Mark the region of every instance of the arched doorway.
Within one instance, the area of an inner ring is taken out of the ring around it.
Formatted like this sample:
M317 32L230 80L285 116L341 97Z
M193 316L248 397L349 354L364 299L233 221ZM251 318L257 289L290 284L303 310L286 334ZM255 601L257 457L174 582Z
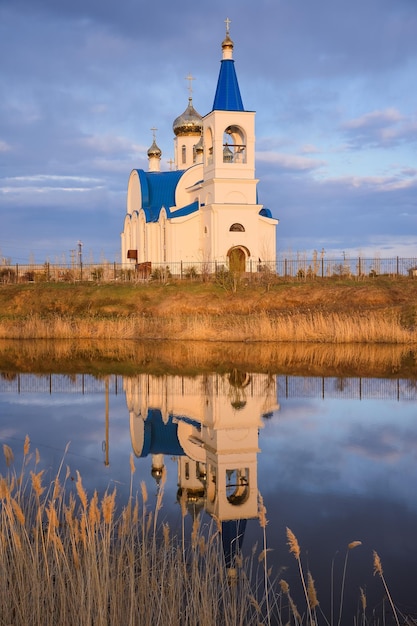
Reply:
M229 270L233 272L246 272L246 253L244 249L240 247L235 247L228 251L229 266Z

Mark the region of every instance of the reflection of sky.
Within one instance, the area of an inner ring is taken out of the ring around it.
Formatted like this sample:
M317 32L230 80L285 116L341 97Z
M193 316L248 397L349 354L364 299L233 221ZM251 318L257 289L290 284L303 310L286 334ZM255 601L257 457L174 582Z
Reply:
M110 397L110 440L109 451L111 458L111 464L108 468L104 467L104 459L103 442L105 438L105 401L104 394L78 395L61 393L49 396L45 394L0 395L0 409L2 417L0 427L0 435L2 442L9 443L17 458L22 448L25 435L29 435L31 442L31 451L39 450L42 464L53 472L61 460L65 447L69 442L69 449L64 462L64 468L68 464L75 475L76 468L81 472L85 486L92 489L96 487L103 489L114 481L128 483L129 479L129 456L131 448L125 399L123 395ZM4 471L4 460L0 460L0 471Z
M380 553L392 592L399 603L414 599L413 582L417 577L417 497L417 418L416 403L411 401L301 398L280 399L280 409L267 419L259 433L258 484L267 508L269 545L273 550L271 560L276 569L286 568L284 577L295 585L293 558L288 555L285 534L286 525L296 533L318 585L328 592L331 561L336 556L336 571L340 570L346 547L350 541L361 540L364 544L350 556L349 575L357 588L366 584L369 594L379 583L372 575L372 548ZM109 400L109 467L104 467L105 413L105 392L88 395L59 393L50 395L46 393L0 394L0 442L12 446L18 468L25 435L29 435L33 450L39 449L43 465L53 477L66 445L71 443L63 466L69 465L73 476L78 469L89 492L116 485L121 498L128 495L130 482L129 456L132 450L129 427L129 416L124 393L111 394ZM167 457L168 477L163 512L171 521L180 519L180 511L176 499L177 480L176 463ZM139 490L140 481L146 480L150 494L157 492L151 473L151 458L135 459L134 492ZM259 539L259 525L253 520L248 526L244 544L250 546ZM6 471L4 459L0 453L0 474ZM398 572L407 572L406 581Z
M380 592L377 579L372 576L372 550L376 549L380 555L393 593L398 602L409 602L414 596L413 584L417 576L417 535L416 531L417 503L416 493L417 477L417 414L415 402L401 402L382 400L371 400L294 398L281 400L279 409L260 432L260 453L258 483L267 504L270 523L270 545L278 554L278 561L282 566L292 568L294 564L285 549L285 527L291 527L302 547L303 558L307 559L317 581L328 593L331 563L335 559L335 571L340 575L347 544L358 539L364 544L350 555L349 580L355 580L355 590L360 586L368 588L369 600L377 602ZM347 595L352 605L358 600L352 587Z
M417 420L415 403L401 403L383 400L345 400L295 399L281 401L281 409L266 425L260 436L260 445L262 452L260 466L261 476L268 474L267 490L280 490L290 483L294 489L303 493L360 495L373 497L383 495L386 500L417 508L417 503L414 495L417 482ZM277 464L280 470L269 473Z
M0 394L0 444L6 443L12 448L15 458L15 465L20 471L23 445L26 434L30 437L32 454L38 448L41 458L40 467L46 470L48 477L53 478L62 459L65 447L70 444L64 459L62 476L65 476L67 465L70 469L72 478L76 476L76 469L80 472L84 486L91 495L95 488L101 493L116 486L121 504L126 503L130 488L130 455L132 451L129 427L129 417L124 393L109 395L109 466L105 466L105 443L106 435L105 412L105 393L90 394L58 393L49 395L45 393ZM136 470L133 477L133 494L140 493L140 482L145 481L149 490L150 502L156 493L156 485L151 475L151 458L134 459ZM171 466L168 472L166 489L168 496L164 507L174 503L177 486L176 464L167 459L167 464ZM7 470L1 448L0 453L0 474L5 474Z

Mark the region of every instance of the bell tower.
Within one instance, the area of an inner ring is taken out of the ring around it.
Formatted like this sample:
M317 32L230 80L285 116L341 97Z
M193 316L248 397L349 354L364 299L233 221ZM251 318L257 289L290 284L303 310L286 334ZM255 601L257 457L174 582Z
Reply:
M203 118L204 158L204 188L212 203L225 203L238 182L245 204L256 205L256 186L258 182L255 178L255 112L245 110L243 104L234 65L233 54L234 43L230 37L230 20L226 18L226 36L222 43L222 59L212 111Z
M200 202L203 249L203 258L214 259L226 268L244 272L256 268L259 258L275 258L274 249L275 244L266 230L261 213L263 207L257 203L257 185L258 181L255 177L255 111L245 111L234 66L233 53L234 44L230 36L230 20L226 18L226 35L222 43L222 58L212 110L203 119L203 134L204 152ZM268 247L273 249L266 254Z

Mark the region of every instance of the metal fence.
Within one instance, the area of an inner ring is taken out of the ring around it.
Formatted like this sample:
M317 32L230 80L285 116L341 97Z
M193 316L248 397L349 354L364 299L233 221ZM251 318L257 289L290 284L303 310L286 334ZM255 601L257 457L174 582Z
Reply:
M165 282L170 279L185 280L203 280L218 279L232 273L263 281L279 278L290 280L303 281L328 278L361 279L380 276L417 278L417 257L411 258L394 257L388 258L331 258L317 257L309 258L298 254L295 258L285 257L269 262L254 262L250 259L246 264L245 271L233 271L227 263L211 262L180 262L124 264L113 262L108 262L85 264L54 264L50 263L38 264L0 264L0 283L83 282L141 282L154 281Z
M415 379L383 379L359 377L310 377L278 375L275 379L277 396L278 400L293 398L342 399L355 399L359 400L374 399L417 402L417 385ZM118 375L110 375L102 377L97 377L87 374L76 374L71 376L59 374L38 375L0 372L0 394L4 393L25 394L33 393L48 394L79 394L83 395L100 394L120 395L125 393L124 384L131 378ZM252 376L255 389L249 395L267 395L267 391L264 387L265 381L263 377L257 378ZM173 390L179 395L186 395L191 391L193 395L201 391L201 381L196 380L196 388L185 385ZM257 389L257 379L260 384ZM213 394L217 395L214 387ZM177 382L181 383L182 377Z

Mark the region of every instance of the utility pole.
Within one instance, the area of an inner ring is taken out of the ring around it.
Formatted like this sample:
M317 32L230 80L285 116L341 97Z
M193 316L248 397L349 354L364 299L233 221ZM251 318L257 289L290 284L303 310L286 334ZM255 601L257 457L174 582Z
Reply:
M78 263L81 268L82 266L82 249L83 243L80 241L78 241Z

